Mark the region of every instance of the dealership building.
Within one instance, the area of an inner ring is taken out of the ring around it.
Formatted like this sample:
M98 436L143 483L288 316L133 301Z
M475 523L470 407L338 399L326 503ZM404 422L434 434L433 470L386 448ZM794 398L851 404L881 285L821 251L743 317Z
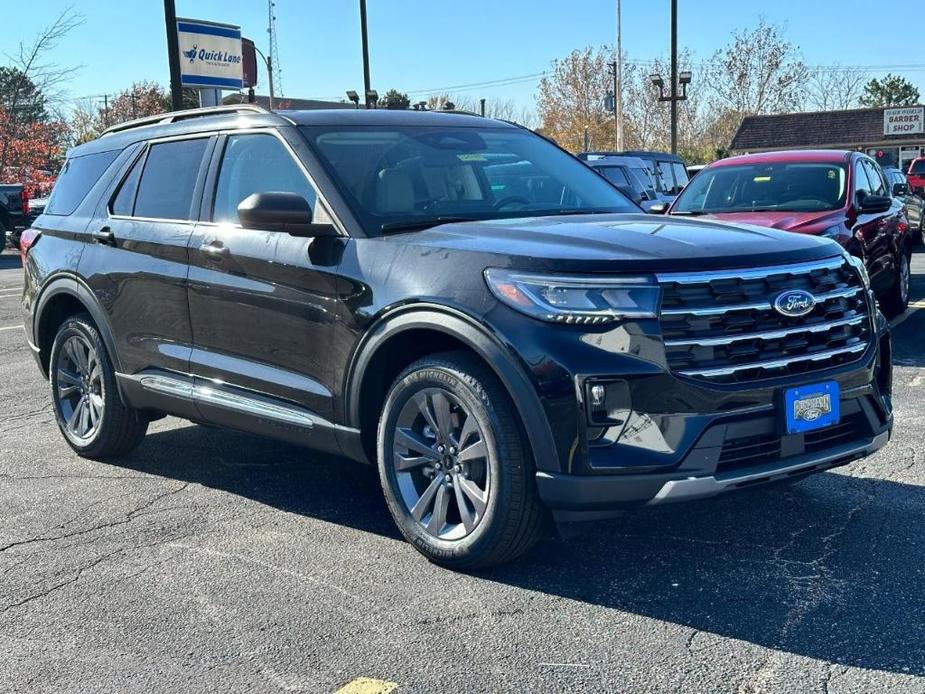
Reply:
M751 153L790 149L848 149L862 151L874 157L884 166L898 166L905 170L911 160L925 151L925 105L897 108L871 108L834 111L747 116L743 120L731 143L730 149L733 154Z

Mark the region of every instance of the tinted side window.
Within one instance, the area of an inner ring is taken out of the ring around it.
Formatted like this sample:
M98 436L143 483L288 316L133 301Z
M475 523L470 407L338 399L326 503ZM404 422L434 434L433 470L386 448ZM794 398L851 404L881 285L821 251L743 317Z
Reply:
M304 197L314 209L316 194L300 168L284 145L274 136L266 134L230 135L226 143L216 189L212 220L218 222L238 223L237 207L246 197L259 192L285 192L296 193Z
M207 140L202 138L155 144L150 147L139 184L135 203L134 216L138 217L185 220L189 219L193 193Z
M49 201L45 209L45 214L60 215L68 215L74 212L90 190L114 160L119 152L115 150L72 158L67 160L58 178Z
M883 179L882 174L878 166L869 160L863 160L868 173L868 177L870 181L873 194L878 195L886 195L886 186Z
M856 195L862 192L865 194L869 194L873 191L866 172L861 160L856 160L854 167L854 187Z
M145 159L142 155L135 163L128 175L124 180L112 204L111 210L113 215L131 216L133 212L135 197Z

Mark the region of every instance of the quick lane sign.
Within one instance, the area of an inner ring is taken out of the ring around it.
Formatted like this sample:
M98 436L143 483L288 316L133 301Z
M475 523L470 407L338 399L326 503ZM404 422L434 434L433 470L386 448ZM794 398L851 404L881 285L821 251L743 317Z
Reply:
M923 133L923 116L925 116L925 107L918 106L916 107L894 108L884 109L884 135L898 135Z
M243 84L243 64L241 30L238 26L204 21L178 18L177 24L181 69L181 82L183 86L226 89L241 89Z

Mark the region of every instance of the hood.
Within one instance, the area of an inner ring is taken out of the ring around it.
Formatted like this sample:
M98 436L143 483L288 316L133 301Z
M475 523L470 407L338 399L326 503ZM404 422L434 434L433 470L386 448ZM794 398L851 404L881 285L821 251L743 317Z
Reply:
M719 220L730 223L751 225L801 233L818 234L832 226L844 222L845 214L843 210L818 212L780 212L770 211L719 213L701 216L700 220L706 219Z
M605 214L523 218L444 224L424 231L385 237L386 240L428 246L444 251L464 250L504 257L503 265L521 268L539 268L568 271L657 271L729 268L808 261L839 255L841 250L838 244L828 239L790 234L769 229L709 220L639 214Z

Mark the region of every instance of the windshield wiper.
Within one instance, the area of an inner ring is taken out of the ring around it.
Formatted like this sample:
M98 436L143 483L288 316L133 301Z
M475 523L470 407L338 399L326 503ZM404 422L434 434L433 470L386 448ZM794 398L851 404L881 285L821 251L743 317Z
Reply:
M709 214L712 212L700 210L676 210L670 214L674 215L699 216Z
M381 231L385 233L411 231L422 230L448 223L454 223L480 221L478 218L467 217L441 216L440 217L414 220L409 220L385 223L381 225Z

